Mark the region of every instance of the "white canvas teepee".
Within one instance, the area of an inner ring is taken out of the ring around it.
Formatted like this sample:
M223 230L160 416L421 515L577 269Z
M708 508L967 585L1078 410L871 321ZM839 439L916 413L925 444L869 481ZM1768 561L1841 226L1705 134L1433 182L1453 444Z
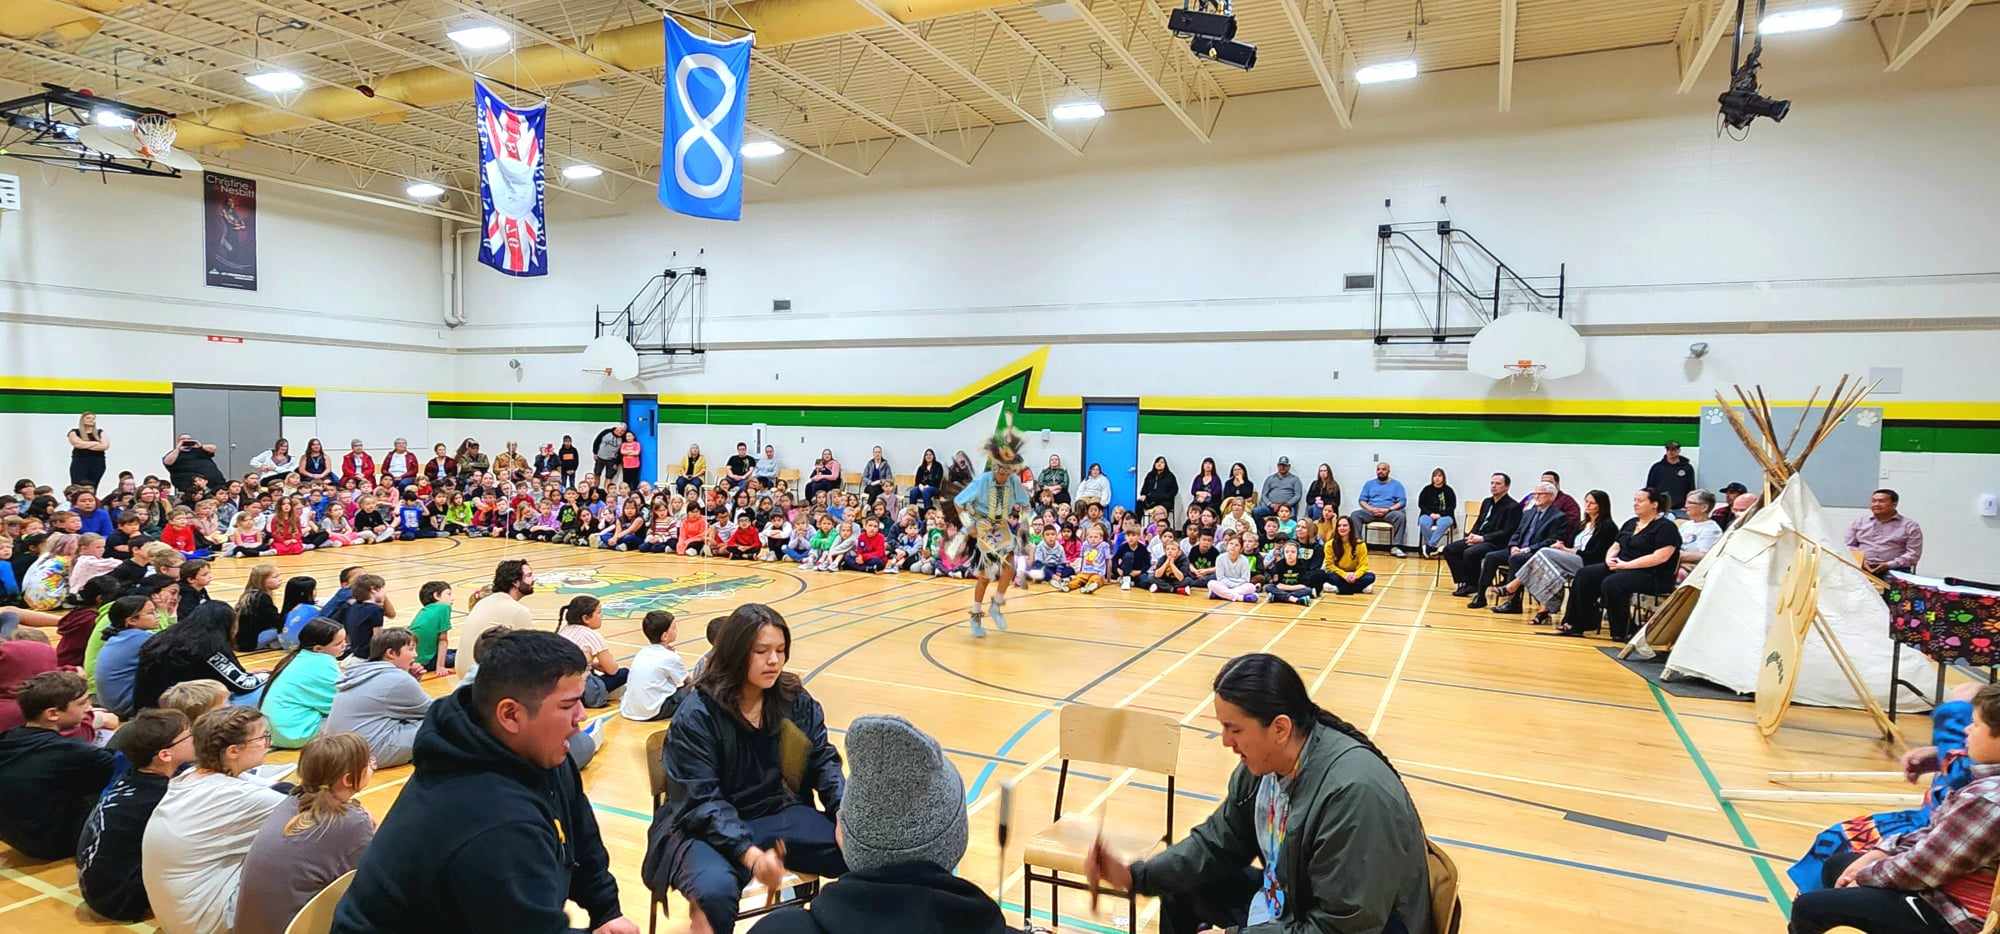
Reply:
M1733 526L1690 575L1684 586L1699 586L1700 594L1666 663L1666 677L1696 676L1743 694L1754 693L1769 626L1779 624L1775 614L1781 581L1798 553L1802 537L1827 550L1819 565L1818 610L1837 636L1860 677L1879 703L1887 703L1892 652L1899 647L1888 636L1889 613L1884 601L1861 570L1831 556L1847 556L1847 551L1803 477L1794 475L1776 499ZM1793 702L1811 705L1860 708L1862 704L1821 638L1808 636L1799 665ZM1924 658L1904 646L1904 666L1925 666Z

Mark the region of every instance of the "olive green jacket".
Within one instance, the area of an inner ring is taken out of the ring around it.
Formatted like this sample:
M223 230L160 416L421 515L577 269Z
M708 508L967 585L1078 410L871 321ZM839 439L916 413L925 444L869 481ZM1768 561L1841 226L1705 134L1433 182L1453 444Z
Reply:
M1333 727L1316 723L1291 788L1289 817L1278 857L1277 877L1287 896L1283 915L1276 921L1244 928L1241 934L1378 934L1394 915L1409 934L1430 934L1432 926L1425 839L1419 818L1399 778L1380 757ZM1159 855L1132 865L1134 890L1151 895L1191 890L1238 873L1261 858L1254 824L1258 778L1240 763L1232 775L1224 802L1208 819Z

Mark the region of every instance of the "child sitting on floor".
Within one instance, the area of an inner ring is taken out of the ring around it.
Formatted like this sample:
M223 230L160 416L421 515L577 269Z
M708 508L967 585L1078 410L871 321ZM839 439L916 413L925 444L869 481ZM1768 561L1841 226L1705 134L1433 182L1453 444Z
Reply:
M838 527L834 540L827 552L824 563L818 570L833 571L840 569L845 562L848 555L853 552L858 542L860 534L853 520L843 520Z
M1105 542L1101 525L1092 524L1085 526L1084 541L1077 560L1075 575L1069 578L1064 590L1079 591L1086 594L1094 592L1103 584L1110 571L1112 556L1111 549Z
M2000 855L2000 685L1986 685L1972 698L1973 718L1966 732L1964 752L1973 761L1969 782L1949 792L1937 807L1927 827L1883 837L1865 852L1843 851L1826 860L1821 872L1828 888L1802 893L1792 906L1790 934L1820 934L1835 927L1850 926L1869 932L1934 932L1938 934L1977 931L1987 915ZM1917 775L1945 767L1931 751L1910 764Z
M560 610L562 623L557 632L581 649L588 662L583 702L589 708L602 708L610 705L610 696L625 685L629 677L629 670L618 666L616 658L599 632L602 625L602 609L599 599L588 595L578 595Z
M755 560L763 544L762 533L748 510L738 513L735 524L728 537L723 543L723 552L726 557L737 560Z
M1213 599L1241 602L1257 602L1257 591L1252 579L1251 567L1242 551L1242 541L1240 536L1231 534L1226 538L1224 554L1216 560L1213 578L1208 584L1208 591Z
M1150 568L1147 574L1142 577L1140 583L1150 592L1166 591L1182 595L1188 594L1193 575L1186 557L1182 555L1179 542L1169 531L1163 534L1163 554Z
M678 635L674 614L663 609L647 612L642 621L642 631L648 643L633 657L625 693L620 702L620 715L635 721L660 721L669 719L677 708L681 698L680 689L690 681L687 665L672 646Z
M885 568L887 559L887 545L879 521L871 517L865 520L862 532L856 537L855 544L842 564L843 569L877 574Z
M77 849L78 886L85 905L101 917L115 921L140 922L153 915L141 874L140 852L145 826L167 789L169 780L195 755L190 723L185 715L174 709L153 709L140 712L117 732L108 747L124 755L131 768L105 791L85 821Z

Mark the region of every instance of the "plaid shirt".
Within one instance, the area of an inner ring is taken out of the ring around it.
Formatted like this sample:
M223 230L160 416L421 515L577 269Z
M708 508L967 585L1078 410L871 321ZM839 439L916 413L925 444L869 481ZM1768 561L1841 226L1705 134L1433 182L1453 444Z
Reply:
M1858 885L1916 892L1933 906L1958 934L1976 934L1984 924L1984 913L1976 915L1943 889L1963 878L1979 872L1990 889L1994 864L2000 861L2000 763L1972 765L1970 782L1947 796L1934 813L1929 827L1886 837L1875 847L1891 855L1861 869L1855 877Z

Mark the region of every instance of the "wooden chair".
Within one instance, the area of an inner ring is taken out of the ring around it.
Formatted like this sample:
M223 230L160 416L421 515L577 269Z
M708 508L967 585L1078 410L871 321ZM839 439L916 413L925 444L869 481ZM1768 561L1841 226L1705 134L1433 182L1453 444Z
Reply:
M336 907L355 878L356 871L350 870L329 884L305 904L286 927L285 934L327 934L331 928Z
M1059 746L1062 758L1054 809L1055 823L1027 841L1024 856L1023 918L1032 919L1032 890L1036 881L1050 884L1050 924L1059 927L1059 893L1062 888L1085 890L1085 860L1100 829L1100 821L1090 816L1063 816L1062 807L1071 761L1081 761L1161 773L1166 776L1166 809L1164 830L1158 835L1104 827L1106 846L1124 858L1136 858L1155 853L1171 840L1180 729L1176 720L1159 714L1116 708L1073 705L1061 709ZM1137 901L1134 895L1104 887L1105 893L1128 899L1128 930L1137 931ZM1038 873L1036 867L1047 867L1048 873Z
M783 468L778 471L777 479L785 482L796 498L800 489L801 471L794 468Z
M663 753L669 730L664 728L649 735L646 741L646 758L653 810L657 820L661 811L673 797L674 787L665 767ZM792 873L795 895L793 899L782 899L781 891L767 890L765 903L760 907L749 910L739 910L738 918L759 916L790 905L808 902L818 893L820 883L817 877L809 874ZM667 897L661 893L653 893L649 910L648 934L656 934L659 918L670 917ZM780 756L783 760L783 781L796 793L803 780L803 757L795 764L792 756Z
M1477 524L1484 500L1468 503L1465 508L1466 516L1462 526L1456 521L1446 533L1443 544L1447 545L1463 537L1466 532ZM1442 580L1442 575L1446 565L1440 554L1435 563L1433 586L1438 586Z
M862 475L857 472L845 472L842 476L842 491L857 493L861 492L862 486Z

